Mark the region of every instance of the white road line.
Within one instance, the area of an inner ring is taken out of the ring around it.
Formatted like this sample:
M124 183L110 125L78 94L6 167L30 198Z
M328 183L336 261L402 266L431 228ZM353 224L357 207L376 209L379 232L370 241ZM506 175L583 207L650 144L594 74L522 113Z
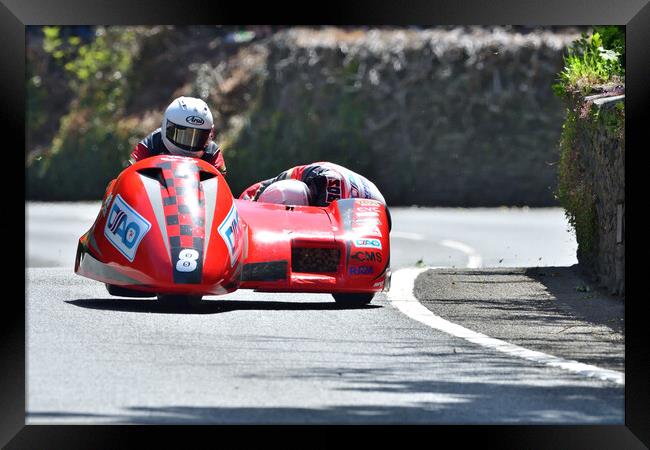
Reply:
M406 232L396 231L391 231L390 234L391 237L414 240L423 240L426 238L422 235L417 233Z
M414 281L418 275L430 268L404 268L393 273L391 287L387 295L392 304L404 314L430 327L479 345L537 363L559 368L588 377L592 377L622 385L624 384L624 373L557 357L540 352L527 349L468 329L437 316L421 304L413 295Z
M482 265L482 260L481 256L477 253L475 249L461 242L450 240L443 240L438 243L443 246L457 250L462 252L468 256L467 268L480 268Z

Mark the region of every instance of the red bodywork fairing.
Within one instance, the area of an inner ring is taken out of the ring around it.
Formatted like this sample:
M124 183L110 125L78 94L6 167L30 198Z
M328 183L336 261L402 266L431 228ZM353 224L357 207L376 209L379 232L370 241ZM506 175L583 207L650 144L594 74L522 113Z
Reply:
M101 209L91 229L80 238L74 273L116 286L159 294L208 295L223 294L242 288L281 292L373 293L388 287L390 246L386 212L382 203L372 200L348 199L334 202L328 207L288 206L234 199L225 179L212 165L197 159L172 156L155 156L138 162L124 170L107 190Z

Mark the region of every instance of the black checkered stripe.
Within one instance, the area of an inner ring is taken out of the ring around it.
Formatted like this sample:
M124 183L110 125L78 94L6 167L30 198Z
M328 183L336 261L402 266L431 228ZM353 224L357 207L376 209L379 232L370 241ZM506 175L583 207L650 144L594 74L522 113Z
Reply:
M165 186L161 186L161 191L173 270L173 278L175 283L182 284L200 284L202 278L203 260L205 211L203 189L199 180L199 168L197 164L190 161L179 161L162 162L157 166L162 170Z

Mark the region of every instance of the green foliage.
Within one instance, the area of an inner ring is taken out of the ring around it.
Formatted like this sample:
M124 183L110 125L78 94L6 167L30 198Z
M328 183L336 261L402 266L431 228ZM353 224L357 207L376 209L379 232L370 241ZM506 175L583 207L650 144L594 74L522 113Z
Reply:
M44 27L44 49L54 57L64 68L71 77L70 81L72 89L76 92L80 102L79 107L92 107L97 114L113 114L123 107L125 102L124 94L126 89L126 76L130 70L133 54L136 50L136 41L134 32L118 27L98 28L95 39L91 43L83 44L78 37L72 36L65 41L59 37L59 27Z
M97 118L91 118L93 110L75 110L64 118L59 132L53 144L57 151L34 161L27 172L28 180L27 198L38 198L42 200L100 200L108 182L118 174L124 167L133 143L131 128L122 123L116 122L103 123Z
M589 36L585 33L570 46L564 59L564 67L559 76L559 82L553 85L554 92L560 96L572 90L577 90L588 94L593 86L606 83L625 75L624 57L625 53L625 36L623 27L608 26L606 27L596 27L593 33Z
M367 139L363 134L363 120L367 106L356 92L333 90L316 93L312 91L297 93L292 104L280 109L275 98L266 98L260 93L261 98L256 100L244 128L223 150L229 170L228 179L233 192L236 196L255 181L275 176L286 168L321 160L325 154L328 160L368 174L368 167L373 163Z
M625 67L625 30L624 26L594 26L594 31L599 34L602 40L602 44L605 49L610 49L620 54L622 66Z
M46 103L47 93L43 87L43 80L36 72L32 64L26 64L26 85L27 90L26 113L26 125L28 130L34 130L42 128L47 123L47 115L43 113L44 107Z
M578 244L578 252L583 255L587 255L594 250L596 234L595 198L585 171L581 164L581 147L578 143L578 117L574 111L569 110L564 124L560 141L560 153L557 198L564 209L568 222L575 231Z
M71 200L100 199L106 185L122 169L134 142L137 130L127 122L115 120L117 115L122 113L125 103L125 92L133 54L136 50L134 33L119 27L99 28L93 41L84 45L79 38L71 37L64 41L60 36L60 27L44 27L44 49L63 67L70 77L70 85L75 95L75 100L69 113L63 118L58 132L54 138L49 153L33 161L28 168L28 198L38 198L44 200L66 199ZM37 95L34 101L40 101Z

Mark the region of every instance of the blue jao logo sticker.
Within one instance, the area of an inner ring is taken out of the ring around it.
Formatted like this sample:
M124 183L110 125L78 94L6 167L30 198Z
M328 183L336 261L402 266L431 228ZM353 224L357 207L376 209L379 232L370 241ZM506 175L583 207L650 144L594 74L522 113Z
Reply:
M219 233L226 244L229 254L231 267L235 264L235 244L240 234L239 217L238 212L233 203L229 212L223 222L219 225L218 230Z
M111 244L116 248L132 263L134 259L139 245L143 238L151 228L151 224L122 199L119 193L115 198L109 212L104 229L104 234Z

